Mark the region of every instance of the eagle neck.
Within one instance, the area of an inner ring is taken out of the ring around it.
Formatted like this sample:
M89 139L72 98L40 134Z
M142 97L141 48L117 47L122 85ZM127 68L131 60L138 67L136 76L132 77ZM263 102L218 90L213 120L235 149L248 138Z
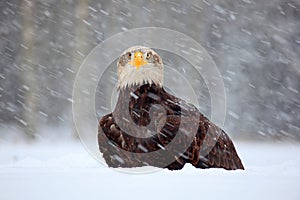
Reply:
M127 87L123 89L120 89L118 100L116 106L114 110L114 115L119 117L121 119L132 119L136 124L143 125L147 125L150 121L149 111L151 106L154 104L160 104L162 99L162 94L165 92L161 86L154 84L145 84L139 86Z

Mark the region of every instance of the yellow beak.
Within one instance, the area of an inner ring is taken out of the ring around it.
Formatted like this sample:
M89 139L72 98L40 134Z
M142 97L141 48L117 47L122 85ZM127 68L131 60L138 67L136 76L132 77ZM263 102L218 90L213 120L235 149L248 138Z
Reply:
M140 52L135 52L134 55L134 57L132 61L130 61L130 63L131 65L136 67L136 69L138 69L142 66L147 64L148 62L143 58L143 54Z

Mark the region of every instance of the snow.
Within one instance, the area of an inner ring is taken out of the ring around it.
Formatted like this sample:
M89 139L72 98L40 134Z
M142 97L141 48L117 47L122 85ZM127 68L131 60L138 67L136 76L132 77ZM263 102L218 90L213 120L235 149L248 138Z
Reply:
M246 167L245 171L228 171L217 169L199 170L187 165L182 171L171 172L166 170L140 175L127 174L106 168L92 158L78 142L60 141L74 133L72 113L72 104L78 101L72 98L75 76L84 60L96 46L117 34L139 27L160 27L177 31L185 34L203 46L219 69L225 85L227 114L224 129L237 139L290 140L300 141L300 58L300 19L300 1L273 0L272 2L247 0L211 1L207 0L195 1L132 1L68 1L61 3L54 1L27 1L2 1L0 18L0 200L13 199L113 199L121 198L168 199L300 199L299 184L300 169L299 144L285 142L279 143L263 143L237 142L237 148ZM189 47L184 39L180 39L172 46L184 48L180 55L161 49L155 49L161 56L165 65L165 82L170 81L174 87L166 88L189 102L199 102L199 109L207 116L211 116L212 102L213 91L209 91L202 74L198 74L186 55L194 55L194 59L205 63L208 59L201 49ZM101 78L94 74L89 74L90 85L98 83L95 99L95 111L98 118L110 112L114 104L110 97L117 97L117 61L112 62L110 66L104 66L96 59L91 62L91 69L106 68ZM96 91L85 89L80 92L88 99ZM186 89L189 85L193 88L198 88L197 98L192 99L193 93ZM40 142L28 144L21 141L33 136ZM60 142L51 143L47 140L59 137ZM179 76L169 76L168 67ZM152 35L154 40L161 38L160 35ZM68 127L68 130L59 130L59 126ZM212 81L209 85L216 87L216 82ZM139 41L146 45L150 41ZM46 131L38 130L46 126ZM204 70L207 65L199 66Z
M152 173L135 175L121 172L107 168L92 158L79 143L68 143L60 142L52 143L14 144L2 142L0 148L0 200L29 199L74 199L126 199L205 199L300 199L300 193L299 189L300 181L300 145L295 143L267 143L235 142L237 149L246 168L246 171L228 171L220 169L212 169L204 170L196 169L190 165L186 165L182 171L174 171L162 170Z

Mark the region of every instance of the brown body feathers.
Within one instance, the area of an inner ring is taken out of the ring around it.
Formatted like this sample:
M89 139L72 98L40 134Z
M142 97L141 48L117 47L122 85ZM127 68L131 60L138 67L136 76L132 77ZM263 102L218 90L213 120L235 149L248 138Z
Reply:
M183 101L166 92L163 87L153 84L145 84L139 87L129 87L121 89L119 95L117 104L113 113L108 114L101 118L98 129L98 138L99 148L102 153L105 160L109 167L139 167L149 165L172 170L181 169L187 162L198 168L223 168L229 170L244 169L241 161L230 138L226 133L211 122L197 110L194 106ZM178 142L172 145L172 152L165 149L177 135L179 138ZM188 124L182 122L182 117L195 116L196 113L198 117L196 119L191 117ZM198 127L193 135L192 127ZM177 152L182 146L188 147Z

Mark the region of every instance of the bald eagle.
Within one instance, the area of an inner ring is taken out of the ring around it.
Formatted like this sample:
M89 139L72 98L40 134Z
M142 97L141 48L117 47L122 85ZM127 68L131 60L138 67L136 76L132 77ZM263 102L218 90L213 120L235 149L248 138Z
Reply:
M243 165L230 138L225 132L210 121L194 106L179 98L172 95L165 90L163 86L163 74L164 66L161 57L153 50L147 47L139 46L135 46L127 49L119 58L118 63L118 86L119 94L117 102L113 112L102 117L99 122L98 131L98 142L100 151L108 166L115 168L127 168L147 166L151 166L173 170L177 170L182 169L185 164L189 163L198 168L223 168L229 170L244 169ZM183 117L189 119L187 124L182 122ZM177 141L172 143L176 137ZM173 147L167 149L168 145ZM197 127L193 131L192 127Z

